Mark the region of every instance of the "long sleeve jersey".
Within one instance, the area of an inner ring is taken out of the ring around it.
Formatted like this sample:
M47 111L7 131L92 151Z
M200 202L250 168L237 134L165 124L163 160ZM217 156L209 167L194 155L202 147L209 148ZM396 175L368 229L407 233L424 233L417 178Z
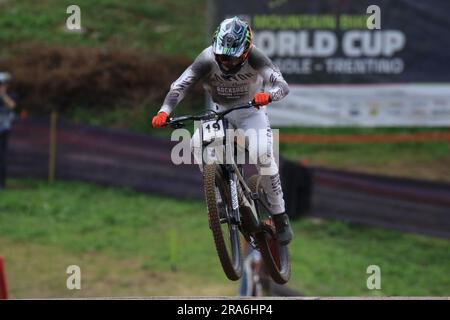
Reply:
M171 113L184 97L190 88L200 80L203 85L204 89L208 92L214 103L222 108L230 108L240 104L244 104L253 98L256 93L263 91L270 93L272 101L276 101L280 100L288 94L289 88L280 71L264 53L258 48L253 46L247 60L238 72L228 75L223 73L217 64L211 47L206 48L171 86L169 91L160 110L169 114Z

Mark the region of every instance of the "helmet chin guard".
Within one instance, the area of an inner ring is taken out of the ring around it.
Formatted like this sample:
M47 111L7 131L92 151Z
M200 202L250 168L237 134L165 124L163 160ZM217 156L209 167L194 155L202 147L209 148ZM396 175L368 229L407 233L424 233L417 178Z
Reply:
M232 74L237 72L245 63L248 57L248 55L252 47L252 32L250 27L247 22L244 21L237 17L234 17L223 21L218 27L214 33L212 47L215 57L221 71L227 74Z

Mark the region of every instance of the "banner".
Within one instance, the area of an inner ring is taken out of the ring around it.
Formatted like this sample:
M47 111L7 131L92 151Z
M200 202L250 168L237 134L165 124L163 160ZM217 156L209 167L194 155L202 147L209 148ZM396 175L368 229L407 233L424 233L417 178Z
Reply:
M291 93L282 101L267 109L273 125L376 126L450 126L450 20L446 17L450 11L450 2L443 0L418 1L414 0L395 1L391 0L350 1L322 0L311 1L289 0L253 0L247 1L225 0L214 0L211 8L215 27L225 18L236 15L248 20L254 32L254 44L260 48L278 65L291 88ZM379 24L380 29L369 29L368 24L375 27Z

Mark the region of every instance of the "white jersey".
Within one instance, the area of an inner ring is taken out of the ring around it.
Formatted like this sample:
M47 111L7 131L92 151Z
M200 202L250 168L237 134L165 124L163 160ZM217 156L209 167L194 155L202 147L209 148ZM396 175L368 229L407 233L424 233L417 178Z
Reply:
M160 110L169 114L173 111L176 106L184 97L186 93L196 82L201 81L205 89L210 95L214 103L222 108L229 108L246 103L254 97L256 93L263 91L269 93L272 101L278 101L288 94L289 88L280 71L261 50L253 46L247 60L237 73L231 74L224 74L220 69L216 61L211 47L206 48L172 85L168 93Z
M205 89L210 95L219 110L245 104L254 97L256 93L264 91L269 93L272 101L278 101L288 94L289 87L279 70L261 50L253 46L246 61L239 71L233 74L224 74L220 69L216 61L211 47L206 48L172 85L160 110L170 114L184 97L186 93L196 82L201 81ZM261 109L251 108L236 111L227 115L227 119L235 128L244 130L253 129L263 133L264 138L257 141L268 146L261 145L257 150L264 150L265 154L258 154L254 157L262 157L265 165L256 165L261 176L261 184L267 195L273 215L285 212L285 207L278 169L273 152L273 141L271 128L265 110ZM192 140L194 155L198 160L201 164L202 148L199 133L197 129ZM264 166L266 174L262 174Z

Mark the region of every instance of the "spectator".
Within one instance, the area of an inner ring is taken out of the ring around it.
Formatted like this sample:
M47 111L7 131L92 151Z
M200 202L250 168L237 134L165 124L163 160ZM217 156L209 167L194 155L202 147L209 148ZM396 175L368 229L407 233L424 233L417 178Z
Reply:
M0 189L5 188L6 170L6 155L8 138L14 116L13 110L17 106L13 96L8 92L8 85L11 78L10 74L6 72L0 72Z
M262 259L261 255L259 251L254 249L247 243L245 243L245 247L244 253L246 256L243 266L244 268L239 288L239 296L263 296L263 287L261 282L262 268Z

